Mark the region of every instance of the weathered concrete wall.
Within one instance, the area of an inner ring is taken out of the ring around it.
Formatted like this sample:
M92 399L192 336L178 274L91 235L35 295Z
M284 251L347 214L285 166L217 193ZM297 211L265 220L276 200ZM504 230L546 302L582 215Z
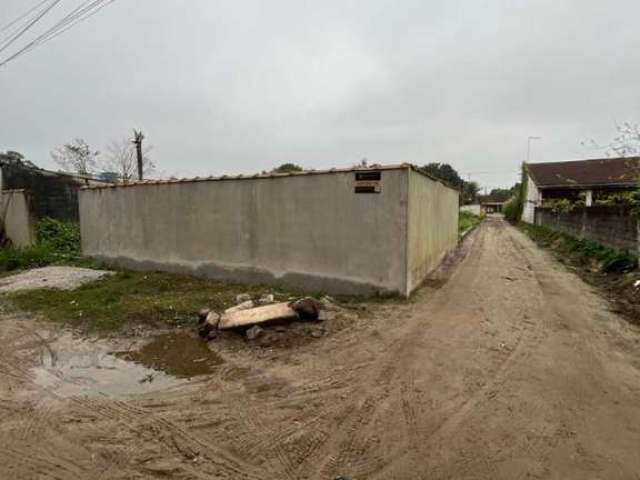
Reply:
M631 215L629 208L613 206L596 206L592 207L582 207L576 208L570 212L560 212L554 213L550 208L536 208L535 213L535 223L559 231L563 232L578 238L586 238L614 248L640 252L640 247L638 235L638 220Z
M407 204L408 168L382 170L382 193L354 194L354 172L346 172L249 179L233 179L157 184L81 190L79 196L83 253L129 267L144 269L152 268L201 274L216 278L257 283L284 283L295 287L341 293L406 292ZM441 244L440 234L428 233L426 238L436 237L438 243L429 247L430 253ZM448 216L430 213L427 218L438 221ZM431 266L438 255L430 254L425 256ZM445 188L435 182L430 182L436 190ZM440 201L438 196L427 196L429 201ZM454 213L448 215L457 219L457 202Z
M410 293L423 281L427 274L437 267L445 255L457 246L458 238L459 196L457 191L414 171L409 171L408 212L408 230L407 234L408 250L407 289Z
M30 207L29 195L23 190L5 190L0 192L0 219L3 223L5 236L9 238L14 246L21 247L28 246L34 244L36 240L35 225L35 220L32 215Z
M527 196L523 205L522 220L527 223L532 224L535 222L535 209L541 204L542 198L542 193L537 187L535 183L530 177L527 177Z

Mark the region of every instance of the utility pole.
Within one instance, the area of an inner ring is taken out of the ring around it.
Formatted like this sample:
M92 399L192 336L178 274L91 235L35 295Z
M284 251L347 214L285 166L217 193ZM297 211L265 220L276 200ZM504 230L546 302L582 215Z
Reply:
M144 139L144 136L142 132L134 129L134 137L133 142L136 147L137 160L138 180L141 181L143 180L143 156L142 143Z
M527 164L530 163L531 143L532 140L539 140L542 138L540 137L534 136L530 136L528 137L527 148Z

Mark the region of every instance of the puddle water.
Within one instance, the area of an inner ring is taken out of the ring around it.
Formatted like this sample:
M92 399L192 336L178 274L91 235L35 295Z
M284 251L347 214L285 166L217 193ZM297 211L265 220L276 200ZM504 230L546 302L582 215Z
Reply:
M158 336L138 350L113 353L116 357L133 362L154 370L159 370L178 378L190 378L195 376L213 373L214 368L224 362L220 356L209 349L206 343L185 333L169 333Z
M115 395L138 394L167 389L184 384L194 377L211 373L223 360L220 356L210 350L206 343L185 333L169 333L154 337L137 349L130 349L102 340L93 341L75 338L70 334L64 334L41 350L41 365L31 370L34 383L59 397L68 397L78 395Z

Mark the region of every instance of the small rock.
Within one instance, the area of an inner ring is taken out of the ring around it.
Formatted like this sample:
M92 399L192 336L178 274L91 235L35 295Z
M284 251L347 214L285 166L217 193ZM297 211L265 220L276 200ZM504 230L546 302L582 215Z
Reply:
M252 299L250 295L246 293L241 293L243 294L238 294L235 299L236 303L238 305L248 301L251 301Z
M336 301L332 297L328 296L325 296L320 299L320 303L322 307L322 309L330 311L335 311L340 310L340 308Z
M208 308L203 308L198 312L199 322L200 324L204 322L207 318L210 312L210 309Z
M251 341L255 340L262 336L264 332L264 329L257 325L252 326L254 327L249 328L246 332L246 338Z
M205 319L206 323L217 329L221 317L218 313L213 311L209 311Z
M229 313L237 311L249 309L254 307L255 305L253 301L252 300L248 300L241 303L240 303L233 307L231 307L225 310L225 313Z
M264 305L271 304L275 302L275 298L273 294L264 294L266 295L262 295L258 301L259 306L260 305Z
M323 310L321 311L320 311L318 316L317 321L321 322L333 320L336 316L336 312Z
M315 329L311 331L310 334L313 338L319 338L323 336L324 335L324 331L320 329Z
M290 306L294 311L296 311L302 320L317 320L322 307L319 301L311 297L307 297L302 299L297 300L291 303Z
M207 341L217 338L217 329L205 321L200 327L198 331L199 336L204 340Z

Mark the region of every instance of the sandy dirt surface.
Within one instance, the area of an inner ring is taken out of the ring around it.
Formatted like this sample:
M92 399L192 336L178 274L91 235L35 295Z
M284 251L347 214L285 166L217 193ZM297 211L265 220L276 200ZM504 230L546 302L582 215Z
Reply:
M77 288L85 283L97 280L113 273L108 271L83 268L62 266L51 266L30 270L0 279L0 293L4 293L45 288L68 290Z
M124 394L106 388L98 394L69 387L80 380L63 369L49 384L38 379L50 358L64 358L57 346L82 341L34 320L5 315L0 323L0 478L103 479L332 479L340 473L350 479L640 479L640 331L615 315L593 290L502 220L491 218L467 238L448 279L431 281L410 302L390 301L369 304L366 310L351 314L349 325L321 338L280 349L224 340L210 345L224 362L212 367L211 373L174 383L132 382L147 390ZM117 364L93 364L94 370L119 368ZM103 341L93 341L99 351Z

